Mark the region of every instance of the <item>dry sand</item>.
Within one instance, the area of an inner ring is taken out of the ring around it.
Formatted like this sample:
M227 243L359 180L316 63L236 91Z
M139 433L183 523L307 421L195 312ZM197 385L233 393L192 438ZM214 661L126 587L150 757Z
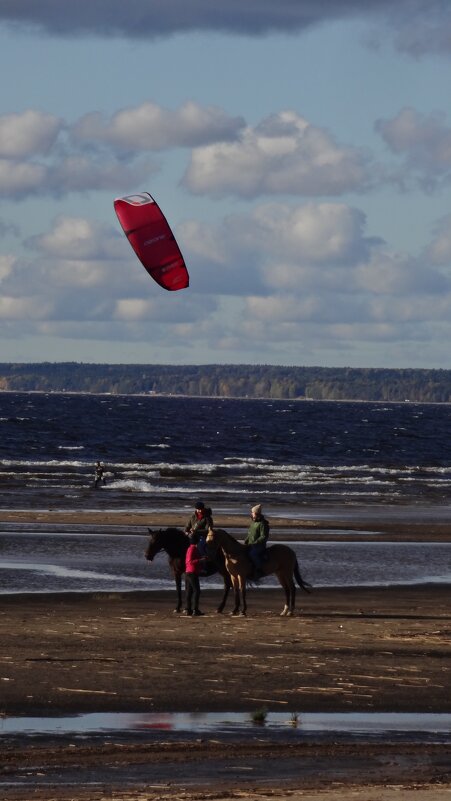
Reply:
M254 588L248 593L248 618L215 614L219 593L212 591L202 593L203 618L191 619L173 614L173 596L168 593L3 597L0 606L0 712L7 715L56 715L94 711L165 712L253 711L261 707L287 714L320 711L451 712L450 673L451 615L448 586L316 590L311 596L299 592L296 617L281 619L282 591ZM0 797L6 801L69 799L76 801L167 799L217 799L333 801L440 800L451 797L451 745L385 742L347 743L291 739L250 726L244 733L228 741L215 736L176 737L173 733L153 732L145 740L122 737L75 740L69 737L3 738L0 771ZM169 525L148 517L140 523L126 519L129 525ZM72 514L70 522L83 522L88 527L96 521ZM448 539L450 533L442 527L436 538ZM222 526L237 524L235 519L219 521ZM300 524L289 521L292 531ZM113 524L125 524L115 516Z

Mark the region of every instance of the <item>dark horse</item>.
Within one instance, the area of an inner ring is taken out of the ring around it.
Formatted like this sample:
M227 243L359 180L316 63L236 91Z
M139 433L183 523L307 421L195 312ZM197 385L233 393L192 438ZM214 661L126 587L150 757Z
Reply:
M183 604L182 597L182 577L185 570L185 559L187 550L190 544L188 536L181 530L174 528L169 528L156 531L149 529L150 537L149 543L145 552L145 558L151 562L159 552L163 550L168 554L170 567L174 576L177 594L177 603L176 612L181 612ZM230 576L225 566L225 560L221 549L213 547L207 551L208 557L205 575L208 576L218 573L223 577L224 585L224 592L222 600L217 609L218 614L222 612L225 606L231 585Z

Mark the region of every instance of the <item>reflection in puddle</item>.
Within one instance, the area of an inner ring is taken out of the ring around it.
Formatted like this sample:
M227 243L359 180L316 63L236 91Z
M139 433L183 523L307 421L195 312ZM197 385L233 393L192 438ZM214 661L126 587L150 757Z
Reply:
M153 730L180 732L230 732L255 725L250 714L244 713L98 713L91 713L64 717L0 717L0 735L25 734L79 734L143 732ZM451 735L451 714L381 713L311 713L299 714L296 720L285 713L274 712L267 715L264 728L273 730L290 728L301 734L329 734L338 733L379 735L390 732L399 733L437 733L444 735Z

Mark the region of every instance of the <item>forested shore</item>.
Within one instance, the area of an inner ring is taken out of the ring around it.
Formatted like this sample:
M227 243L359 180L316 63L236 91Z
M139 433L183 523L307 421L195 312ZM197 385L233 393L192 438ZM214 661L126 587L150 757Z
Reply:
M98 364L69 362L0 363L0 391L84 392L89 393L185 395L196 397L221 397L330 400L401 401L447 403L451 401L451 370L362 368L339 368L260 365L184 365Z

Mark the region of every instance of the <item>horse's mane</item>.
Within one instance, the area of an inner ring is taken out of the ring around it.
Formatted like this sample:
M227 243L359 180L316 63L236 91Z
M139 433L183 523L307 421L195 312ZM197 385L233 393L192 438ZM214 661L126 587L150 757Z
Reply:
M169 528L153 530L149 528L148 530L150 535L155 538L161 543L163 548L170 547L182 547L186 550L189 544L188 539L183 531L174 527L167 527Z
M161 529L155 529L147 528L150 535L176 536L180 537L181 536L185 536L183 531L174 527L169 527L165 529L159 528Z
M229 546L233 550L239 551L244 549L244 545L238 541L235 537L223 529L213 529L213 532L218 535L225 545L226 549ZM218 544L222 545L223 544L218 541Z
M184 537L185 535L183 531L174 527L169 527L165 529L160 529L160 533L163 535L169 536L173 536Z

